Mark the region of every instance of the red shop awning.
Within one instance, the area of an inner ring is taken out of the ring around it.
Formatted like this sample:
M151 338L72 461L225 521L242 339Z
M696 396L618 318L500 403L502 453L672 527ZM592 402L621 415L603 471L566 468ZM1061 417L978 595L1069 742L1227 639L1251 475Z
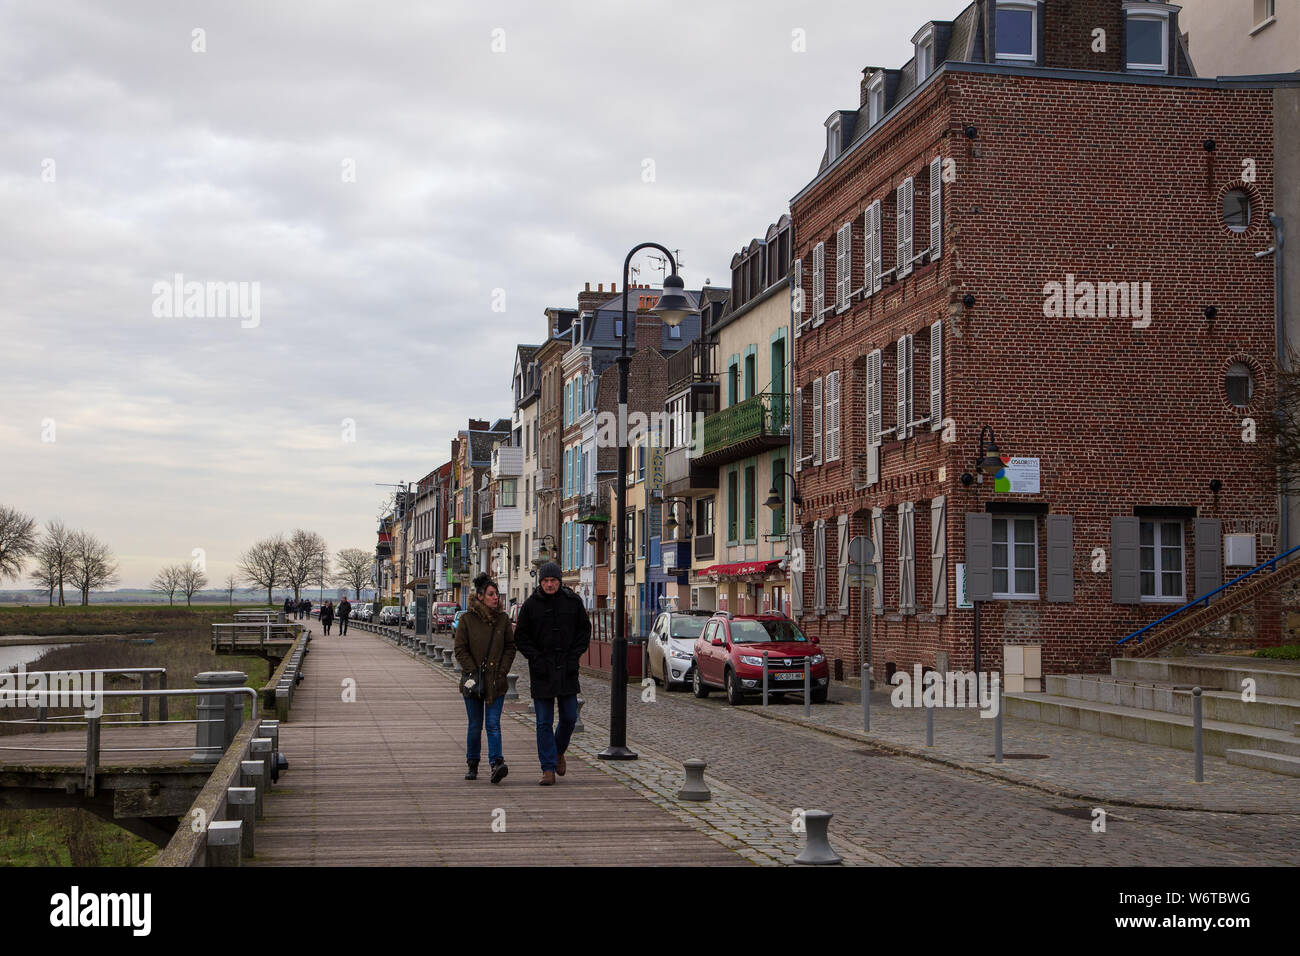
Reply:
M765 575L776 571L782 563L778 560L766 560L768 561L748 562L725 564L718 564L699 570L697 577L738 577L756 575Z

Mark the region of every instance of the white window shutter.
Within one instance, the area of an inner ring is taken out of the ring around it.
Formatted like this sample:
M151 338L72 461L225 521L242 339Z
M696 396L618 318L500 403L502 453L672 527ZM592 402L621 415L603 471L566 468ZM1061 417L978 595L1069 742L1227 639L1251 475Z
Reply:
M838 231L837 236L837 274L836 303L837 309L847 308L852 294L851 277L851 223L844 223Z
M819 378L813 381L813 437L812 464L817 465L822 464L823 435L823 380Z
M910 336L901 336L896 344L897 375L896 380L896 417L897 427L895 435L898 440L906 439L910 434L909 429L911 405L911 371Z
M825 544L825 519L816 519L814 530L814 609L818 616L826 614Z
M802 386L795 390L794 415L794 438L795 444L794 471L798 472L802 469L803 451L803 418L804 408L802 398Z
M915 614L914 515L914 503L904 502L898 506L899 545L899 613Z
M896 244L896 276L900 280L910 272L910 258L907 254L906 237L906 226L907 208L906 193L908 180L904 180L897 188L895 198L896 228L895 232Z
M930 409L931 431L937 431L943 429L942 390L943 362L943 324L941 319L930 326Z
M936 614L945 614L947 609L946 538L946 503L944 497L938 497L931 502L931 520L930 525L931 547L931 569L932 611Z
M838 554L839 558L838 595L839 613L843 616L848 617L850 610L850 595L847 581L849 558L849 515L840 515L838 519Z
M863 289L865 297L873 294L875 286L875 275L873 257L873 251L875 238L874 219L874 203L866 208L863 215L864 233L863 253L864 261L864 282Z
M825 449L825 461L837 461L840 456L840 371L836 370L828 373L825 383L825 400L826 404L825 421L826 442Z
M882 508L872 508L871 529L872 540L874 551L874 565L876 581L873 598L874 612L883 615L884 607L883 541L883 517Z
M931 259L937 259L941 256L942 248L942 176L943 164L942 157L937 156L930 162L929 173L929 183L930 187L929 208L930 227L929 231Z
M791 615L797 621L803 615L803 571L794 569L799 565L791 564ZM791 554L795 548L803 552L803 536L801 526L796 525L791 528L790 547Z
M802 260L797 258L794 262L794 303L795 307L793 311L794 317L794 337L800 337L804 311Z
M911 437L913 433L912 423L914 419L914 406L913 402L914 388L914 340L912 334L905 335L907 357L906 366L906 404L907 436Z
M906 207L905 225L906 237L905 255L906 271L910 274L912 267L912 262L914 251L914 209L915 187L913 178L909 177L904 184L904 188Z
M881 291L883 280L883 260L882 241L883 237L882 220L882 203L878 200L872 204L872 219L873 237L871 253L873 265L873 290L877 292Z
M814 248L813 271L813 315L811 321L812 326L820 325L823 320L825 289L825 279L824 270L825 248L824 242L818 242Z
M867 460L867 484L875 484L879 479L879 457L881 441L882 369L882 354L880 350L876 350L868 355L866 363L866 412Z

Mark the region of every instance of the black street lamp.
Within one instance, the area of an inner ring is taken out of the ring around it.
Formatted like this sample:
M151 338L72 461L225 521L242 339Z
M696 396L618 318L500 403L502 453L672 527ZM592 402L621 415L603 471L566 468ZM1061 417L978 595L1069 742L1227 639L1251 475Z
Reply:
M638 756L626 746L627 679L626 590L625 586L626 550L621 541L616 556L615 584L617 588L615 604L615 634L611 649L610 738L608 747L597 755L602 760L632 760ZM676 260L667 248L656 243L640 243L627 254L623 268L622 332L618 362L619 376L618 423L624 429L628 420L628 372L631 361L626 344L631 333L628 322L628 284L631 258L641 249L652 248L664 254L672 272L664 279L662 293L653 310L669 327L676 327L688 316L699 312L685 295L683 281L677 273ZM626 479L628 472L628 443L626 434L619 434L615 514L621 522L626 506Z
M693 528L693 523L690 511L690 502L687 498L675 497L663 498L663 504L670 506L668 515L663 524L663 530L670 535L675 542L676 538L676 530L680 524L675 518L677 504L686 504L686 519L684 529L689 538Z
M1004 466L991 426L985 425L981 430L979 442L979 449L976 466L978 471L985 476L991 477L996 475ZM984 437L987 432L988 438L987 444Z
M774 511L784 507L784 498L774 476L773 484L769 491L769 497L764 503L766 507ZM795 478L788 472L782 472L780 477L786 477L790 479L792 491L791 502L797 506L802 506L803 500L798 492Z
M545 542L549 540L553 549L556 545L556 540L551 534L545 534L539 539L538 544L537 553L532 560L533 565L538 568L551 559L551 551L545 546Z

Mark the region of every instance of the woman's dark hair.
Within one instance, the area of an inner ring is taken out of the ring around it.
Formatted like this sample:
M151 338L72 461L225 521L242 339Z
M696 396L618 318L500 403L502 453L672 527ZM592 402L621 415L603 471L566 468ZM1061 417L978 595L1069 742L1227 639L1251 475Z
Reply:
M489 586L500 590L496 583L487 572L482 572L473 579L473 585L477 593L484 594Z

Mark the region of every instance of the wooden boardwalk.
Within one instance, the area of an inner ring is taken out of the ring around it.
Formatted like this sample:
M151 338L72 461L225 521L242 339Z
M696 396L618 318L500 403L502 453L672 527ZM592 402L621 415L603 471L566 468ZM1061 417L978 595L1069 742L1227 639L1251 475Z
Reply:
M486 736L479 780L463 781L466 718L462 699L453 683L374 634L358 631L325 637L313 621L311 651L304 665L305 680L295 695L290 721L281 725L280 747L291 765L267 798L265 818L257 822L255 858L244 865L707 865L738 865L745 861L714 840L680 822L571 751L566 775L553 788L538 787L540 771L532 729L503 714L504 755L511 774L497 787L487 779ZM355 681L355 703L344 702L344 682Z
M104 772L119 768L155 766L187 765L195 750L195 727L192 723L148 727L128 726L114 727L111 721L101 723L99 770ZM83 724L75 729L0 735L0 773L18 768L41 767L81 768L85 766L86 731ZM168 750L135 750L127 748L176 748Z

